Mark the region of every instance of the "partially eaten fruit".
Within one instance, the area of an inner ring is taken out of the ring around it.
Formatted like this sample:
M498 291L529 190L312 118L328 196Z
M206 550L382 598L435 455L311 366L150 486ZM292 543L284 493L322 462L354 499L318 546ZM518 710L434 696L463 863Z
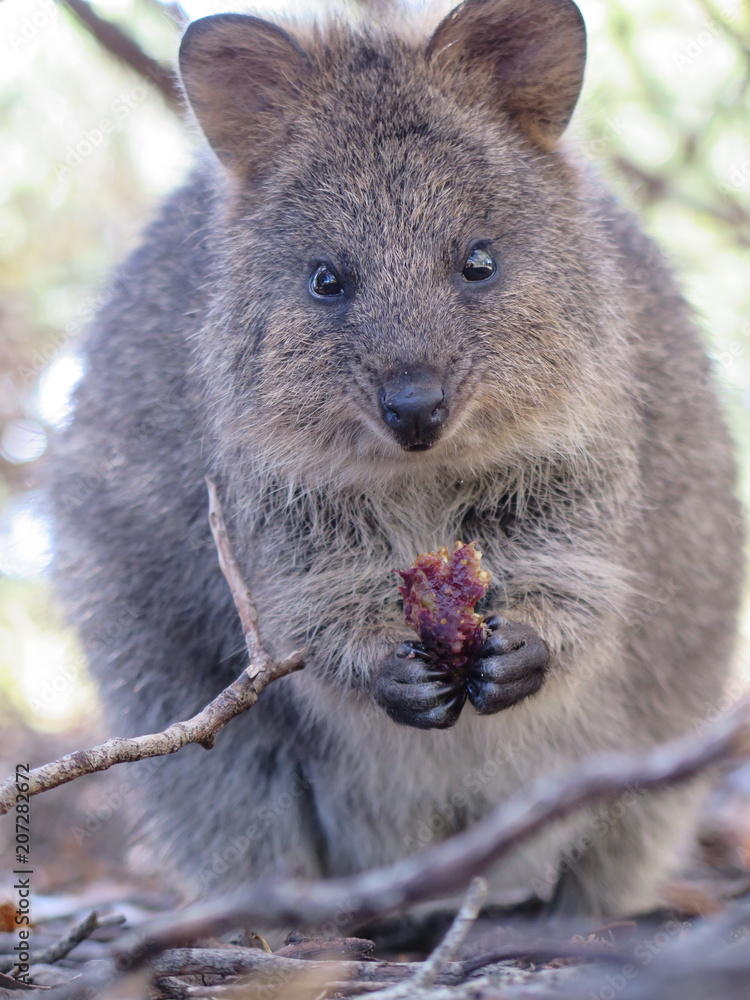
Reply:
M405 621L415 630L426 649L435 655L437 666L459 670L474 658L486 641L488 631L481 618L474 610L475 605L485 594L490 581L489 572L480 568L481 554L472 543L465 545L457 541L451 554L445 546L436 551L420 554L408 570L398 572L405 584L399 588L403 598Z

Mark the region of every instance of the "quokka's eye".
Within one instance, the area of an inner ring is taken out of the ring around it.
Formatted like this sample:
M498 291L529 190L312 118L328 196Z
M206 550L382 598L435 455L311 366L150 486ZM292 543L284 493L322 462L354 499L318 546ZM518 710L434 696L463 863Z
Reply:
M339 296L343 291L343 285L340 279L334 270L329 265L321 264L316 268L311 277L309 287L313 295L320 297Z
M471 282L480 282L485 281L492 277L497 271L497 266L495 261L491 254L485 249L481 247L476 247L468 256L464 264L462 275L465 280Z

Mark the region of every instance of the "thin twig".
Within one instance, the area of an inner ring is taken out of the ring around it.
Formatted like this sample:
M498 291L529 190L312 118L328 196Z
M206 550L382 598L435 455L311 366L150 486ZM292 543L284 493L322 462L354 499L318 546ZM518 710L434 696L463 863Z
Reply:
M77 944L88 938L98 928L98 914L93 910L85 919L76 925L60 940L34 957L35 963L46 964L51 964L63 958L73 950Z
M463 903L444 939L423 964L410 983L416 988L423 988L434 984L446 965L454 960L469 931L477 918L487 894L487 885L483 878L474 878L471 883Z
M304 650L297 650L281 661L273 661L263 648L257 625L257 619L251 595L240 573L232 551L215 488L209 483L209 518L216 542L220 565L225 575L240 615L250 661L240 677L197 714L186 721L174 723L162 732L128 739L115 737L94 748L76 751L30 772L23 780L28 786L27 794L34 795L59 786L84 775L106 770L114 765L174 753L190 743L197 743L209 750L213 745L216 735L235 717L254 705L263 689L271 682L301 668L304 664ZM0 782L0 815L9 811L16 803L16 776Z
M248 1000L252 995L252 985L246 978L212 986L183 986L179 980L165 978L158 981L160 987L165 983L174 984L176 988L172 995L199 1000L212 1000L224 997L228 1000ZM385 982L360 982L328 980L324 992L318 996L340 995L348 997L375 993L390 986ZM269 995L269 984L261 981L256 985L256 991L266 1000ZM307 998L309 994L305 991L302 995Z
M115 765L175 753L190 743L197 743L209 749L213 744L216 734L234 718L255 704L260 693L268 683L302 667L302 657L298 654L274 666L274 671L251 678L245 672L200 712L188 720L175 723L162 732L128 739L115 737L93 748L77 751L33 770L25 778L31 796L59 786L84 775L106 770ZM16 792L15 776L0 783L0 816L15 806Z
M386 988L377 995L377 1000L405 1000L422 995L431 988L453 963L453 976L450 978L455 979L455 957L465 939L468 932L478 916L487 893L487 884L482 878L474 878L471 883L461 907L444 938L427 959L419 965L414 975L408 980Z
M0 973L0 992L5 993L16 991L26 991L38 989L38 987L35 987L21 980L16 979L3 973Z
M110 915L100 918L96 911L92 911L86 918L75 925L59 940L49 947L31 955L31 964L35 965L40 964L50 965L64 958L80 943L88 938L99 928L125 922L125 917L121 915ZM5 955L0 955L0 972L6 972L17 967L17 956Z
M596 962L610 964L626 964L633 961L633 953L622 949L617 950L606 944L592 943L577 945L564 940L556 941L536 942L532 940L527 944L520 943L516 945L501 947L475 955L460 962L465 975L468 976L488 966L510 961L527 960L536 964L540 964L557 959L576 959L582 962Z
M40 952L32 954L32 964L52 964L66 957L77 945L91 936L94 932L100 928L124 923L126 918L122 915L109 915L101 918L94 910L90 915L71 929L67 934L54 944Z
M221 504L214 481L206 476L206 482L209 498L209 521L217 552L220 567L230 588L240 620L248 653L251 663L258 662L266 665L272 661L263 648L258 629L258 617L254 602L238 564L229 538Z

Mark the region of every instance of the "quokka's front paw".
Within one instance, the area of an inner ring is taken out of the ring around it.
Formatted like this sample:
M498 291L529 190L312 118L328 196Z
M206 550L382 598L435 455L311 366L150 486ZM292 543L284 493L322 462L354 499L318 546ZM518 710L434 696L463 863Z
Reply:
M433 658L419 642L401 642L379 664L374 691L376 700L396 723L423 729L445 729L455 725L466 699L465 680L446 670L437 668Z
M507 708L537 692L543 683L549 663L549 648L532 627L526 624L511 622L499 616L494 616L484 623L490 628L490 635L476 658L467 668L467 693L469 701L479 714L492 714Z

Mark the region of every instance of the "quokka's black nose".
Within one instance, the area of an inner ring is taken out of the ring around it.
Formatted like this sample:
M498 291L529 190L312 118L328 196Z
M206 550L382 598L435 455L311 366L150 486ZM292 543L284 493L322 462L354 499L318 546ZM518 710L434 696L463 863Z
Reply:
M426 450L436 442L442 425L448 416L447 393L440 381L432 375L416 375L404 374L391 379L381 391L380 403L383 420L393 433L402 447L407 450Z

